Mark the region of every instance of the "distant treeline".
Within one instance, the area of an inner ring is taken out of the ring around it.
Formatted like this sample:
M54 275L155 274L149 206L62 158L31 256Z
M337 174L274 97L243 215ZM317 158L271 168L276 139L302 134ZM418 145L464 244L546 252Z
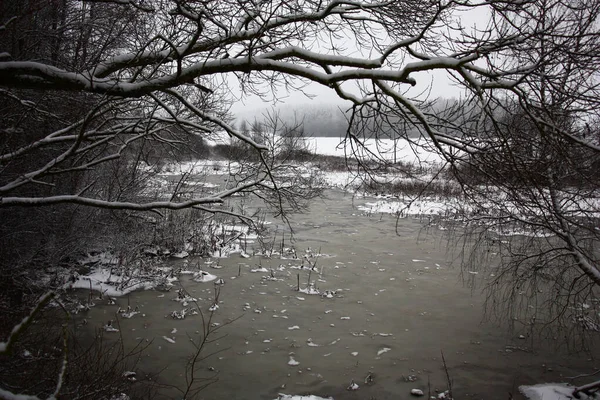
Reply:
M267 119L267 115L277 114L280 119L290 126L302 125L301 136L312 137L344 137L347 133L352 109L347 104L331 104L315 103L313 104L304 104L293 106L288 105L273 109L266 108L261 112L256 113L252 120L238 118L240 126L246 124L250 128L257 123L262 123ZM417 138L423 133L420 125L414 126L401 111L396 114L388 113L383 120L379 120L375 117L360 128L363 135L389 137L399 136ZM468 115L473 113L473 107L455 99L437 99L428 103L425 108L429 117L433 122L439 118L446 120L453 120L455 127L464 124L469 117L464 114L466 110ZM459 136L460 132L456 131L454 135ZM356 133L357 127L352 130Z

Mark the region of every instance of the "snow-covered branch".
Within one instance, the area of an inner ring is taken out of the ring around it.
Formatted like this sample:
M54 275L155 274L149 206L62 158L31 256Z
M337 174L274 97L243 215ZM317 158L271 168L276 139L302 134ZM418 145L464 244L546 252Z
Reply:
M100 208L145 211L160 209L164 209L179 210L205 204L218 204L234 194L251 188L256 186L264 180L264 179L254 180L227 190L222 191L213 196L195 199L182 202L162 201L143 203L139 203L104 200L84 197L79 195L70 195L39 197L0 197L0 207L7 206L19 206L23 207L42 206L46 206L58 204L76 204Z

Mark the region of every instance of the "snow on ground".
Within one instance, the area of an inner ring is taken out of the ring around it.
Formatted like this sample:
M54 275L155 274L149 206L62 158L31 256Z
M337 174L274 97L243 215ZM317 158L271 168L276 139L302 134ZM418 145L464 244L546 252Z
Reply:
M209 273L205 271L199 271L192 276L194 276L193 280L196 282L202 282L204 283L213 281L217 279L217 276Z
M447 215L457 213L461 206L460 200L456 199L435 200L435 199L422 198L412 201L399 201L379 200L375 202L368 202L363 205L358 206L359 210L373 214L380 213L400 214L401 216L414 215L424 216L435 215Z
M426 183L431 183L460 193L460 187L456 182L433 174L442 164L444 160L426 139L416 139L410 142L405 139L394 141L390 139L375 140L367 139L364 143L367 149L374 152L382 159L420 166L415 174L414 170L411 176L399 172L373 173L368 177L375 182L393 185L404 184L407 188L413 184L417 187ZM380 200L375 203L368 203L358 208L362 211L373 213L390 213L405 216L446 216L468 214L476 209L460 197L428 197L413 201L406 199L395 201ZM600 194L596 193L580 196L572 196L567 188L560 196L562 209L567 214L579 217L589 217L600 218ZM352 157L349 145L342 138L306 138L307 147L316 154ZM352 190L360 186L361 180L351 171L322 171L322 178L327 186ZM541 237L550 236L551 233L542 231L530 232L517 227L503 227L496 232L502 236L523 235ZM523 212L509 203L505 205L505 212L519 215ZM496 200L504 198L504 193L495 193ZM544 212L534 208L531 212ZM486 208L484 199L479 202ZM494 208L495 204L489 204L490 209ZM549 198L547 192L544 197Z
M466 222L469 216L481 209L494 210L496 206L493 202L483 199L478 200L478 206L459 196L445 197L438 196L434 197L423 197L415 199L407 197L402 199L379 196L378 200L365 203L356 207L361 211L370 214L395 214L401 217L440 217L447 220L451 219ZM523 225L507 222L501 222L500 218L489 217L488 222L490 226L489 231L501 236L551 237L555 234L541 226L524 227ZM521 215L523 220L534 219L543 215L544 210L538 209L528 209L530 215L524 217L520 208L507 199L503 205L503 214ZM589 205L586 216L593 216L600 219L600 199L586 199L585 204ZM495 193L496 201L503 198L502 193ZM479 218L479 223L485 222L485 218Z
M425 167L425 171L415 176L407 176L400 173L390 173L371 175L370 178L380 183L397 184L421 184L432 181L433 177L427 170L440 165L443 159L427 139L415 139L411 142L405 139L392 140L388 139L365 139L364 144L367 149L375 153L381 158L390 161L396 161ZM225 160L199 160L173 164L168 164L162 168L160 175L151 186L156 189L168 192L173 183L167 178L188 173L195 177L214 175L224 175L238 172L240 168L239 163ZM407 202L386 203L382 201L375 205L371 204L361 207L362 211L386 213L397 213L401 211L409 215L447 215L455 212L456 206L463 200L455 199L436 200L422 199L407 206ZM351 190L355 189L362 183L355 173L348 171L324 171L317 166L301 165L304 174L309 175L316 172L326 186ZM304 138L306 147L317 154L345 157L351 155L352 148L343 138L329 137ZM564 204L565 210L579 216L583 208L589 217L590 210L600 217L600 199L590 198L583 204ZM190 185L202 190L214 189L216 185L201 180L191 181ZM438 177L434 180L437 185L454 185L453 181ZM228 135L222 132L215 143L228 143ZM508 235L517 234L529 234L526 232L508 232ZM570 195L564 197L570 200ZM535 235L544 235L543 232Z
M302 293L310 295L320 295L321 293L318 289L313 286L315 285L310 285L304 288L300 288L299 292Z
M374 152L386 160L396 160L400 162L412 163L421 162L434 163L442 161L442 157L434 149L430 140L422 138L408 140L401 138L396 140L388 139L361 139L362 146L370 152ZM357 144L346 141L342 138L338 137L303 137L304 145L309 151L322 155L330 155L343 157L352 153L352 151L357 149ZM205 140L208 145L212 147L218 144L231 144L231 138L225 131L212 133L210 137ZM280 141L282 137L276 136L270 139L274 142ZM364 154L366 151L359 149L359 154Z
M152 279L136 278L129 278L118 275L112 274L110 268L104 268L98 267L91 270L88 274L77 277L75 282L70 282L66 285L70 288L90 289L112 297L122 296L137 290L155 288L159 283Z
M80 261L81 265L90 267L86 274L72 274L64 285L64 288L92 290L111 297L120 297L137 290L147 290L157 288L164 290L169 290L178 279L178 275L193 274L193 281L205 283L215 280L219 277L201 270L181 270L175 271L171 268L161 266L162 262L141 269L134 265L128 268L126 264L120 265L117 257L109 252L103 252L96 255L90 256Z
M458 220L465 221L469 214L473 212L474 208L463 199L455 197L450 197L445 199L423 198L412 200L408 199L404 200L378 200L374 202L367 202L357 207L359 210L369 214L395 214L401 217L435 217L440 218L442 223L444 219L447 220ZM490 232L494 232L499 236L517 236L540 237L548 237L553 236L553 233L540 228L534 231L511 225L505 226L499 224L489 228ZM444 224L440 224L440 229L445 230ZM492 218L490 224L495 222Z
M273 399L276 400L333 400L333 398L331 397L325 398L313 395L293 395L281 394L280 392L277 399Z
M574 399L573 393L574 387L566 384L548 383L540 384L529 386L520 386L519 389L523 395L527 397L530 400L570 400ZM580 394L579 400L600 400L600 394L592 395L591 397L581 393Z
M363 143L366 149L379 155L380 157L389 161L395 160L399 162L410 163L417 163L421 162L432 163L438 163L443 160L441 156L431 148L431 142L424 139L414 139L412 143L405 139L382 139L378 140L372 139L365 139ZM343 138L333 137L311 137L304 140L306 145L309 150L317 154L338 156L343 157L352 154L353 148L350 142L345 142ZM364 151L359 150L359 154L363 155ZM354 151L357 147L354 143ZM397 155L394 159L394 153Z
M86 274L78 276L74 276L73 279L66 283L64 287L75 289L84 289L96 291L111 297L118 297L123 296L136 290L147 290L159 287L167 288L172 286L178 279L177 275L181 275L192 272L184 270L176 274L168 272L163 272L160 267L147 272L142 272L134 270L128 272L127 276L120 275L107 266L98 266L93 268ZM213 281L219 277L204 271L197 271L193 273L193 281L204 283Z
M226 160L214 160L202 159L204 160L199 160L176 163L171 163L164 165L160 172L160 175L167 176L178 176L187 173L196 177L206 175L225 175L238 172L241 167L238 162Z
M325 171L320 174L327 188L328 187L346 189L354 186L360 184L360 181L356 175L348 171Z

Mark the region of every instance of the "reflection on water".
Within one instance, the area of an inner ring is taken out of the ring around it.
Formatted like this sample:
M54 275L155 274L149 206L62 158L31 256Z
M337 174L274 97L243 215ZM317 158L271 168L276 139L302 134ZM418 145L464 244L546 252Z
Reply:
M411 389L422 389L425 393L447 389L446 376L441 358L444 353L456 398L507 399L509 391L518 399L517 385L554 381L566 381L565 377L593 371L594 362L583 356L576 357L545 350L543 344L537 344L533 352L530 339L507 334L505 327L482 323L482 295L463 286L457 270L449 267L446 250L434 233L422 235L420 221L402 220L395 236L393 216L364 216L352 208L352 199L339 192L328 192L328 199L315 201L309 213L293 216L296 244L300 255L307 248L329 255L317 258L317 266L310 279L319 290L332 292L331 298L297 292L298 274L302 288L307 286L309 272L291 268L301 263L288 260L232 257L218 261L222 269L209 271L224 279L218 308L210 322L219 328L205 354L216 353L199 364L198 375L206 378L215 377L219 380L201 392L200 399L275 399L278 393L315 394L342 399L365 398L388 399L409 398ZM139 340L150 341L139 368L149 372L161 371L162 382L185 387L185 366L194 348L191 342L202 332L202 318L198 315L176 321L168 315L182 307L174 290L170 292L147 291L130 294L129 304L142 312L132 318L120 320L120 327L129 346ZM214 283L197 283L182 277L182 285L198 302L207 318L214 299ZM115 315L118 305L96 307L89 312L90 326L99 327ZM360 386L356 391L347 391L352 381ZM259 264L269 272L252 272ZM165 398L176 396L176 392L166 390ZM118 299L121 306L127 306L127 299ZM206 261L191 259L190 265Z

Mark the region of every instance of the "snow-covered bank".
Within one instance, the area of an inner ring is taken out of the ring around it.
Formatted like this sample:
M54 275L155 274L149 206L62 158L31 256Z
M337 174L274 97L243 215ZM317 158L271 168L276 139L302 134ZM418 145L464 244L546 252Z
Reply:
M217 259L230 257L236 254L243 258L249 258L246 249L254 244L258 236L255 232L251 232L250 227L245 225L229 223L217 223L211 220L209 223L195 228L190 234L190 240L184 244L184 249L169 249L159 246L146 246L134 254L116 254L110 251L105 251L87 256L79 260L80 269L87 271L81 274L75 273L65 278L64 288L81 289L86 289L94 291L113 297L123 296L136 290L158 289L163 290L169 290L178 279L180 274L195 274L194 280L198 282L209 282L215 280L217 276L204 272L198 265L194 268L188 267L187 258L191 255L201 255L205 257ZM176 269L165 266L167 259L178 260L183 260L183 267ZM221 268L213 260L204 262L206 268Z
M441 200L429 198L419 198L412 200L407 199L403 201L397 200L378 200L374 202L368 202L357 207L360 210L372 214L383 213L396 214L402 216L445 216L449 217L458 213L462 207L462 203L459 199L451 198L445 200Z
M412 143L403 138L395 140L389 139L365 139L361 142L363 147L357 147L356 143L352 143L341 138L333 137L311 137L303 139L308 150L317 154L343 157L347 156L351 157L355 153L362 157L373 158L367 153L372 153L385 160L414 164L424 162L430 164L443 162L443 160L439 153L433 149L431 142L424 139L414 139Z
M492 188L488 188L488 193L485 197L481 194L468 197L460 194L455 196L435 196L375 195L376 200L367 202L357 207L361 211L370 214L393 214L399 217L427 217L436 221L443 228L444 222L484 225L489 227L489 231L501 236L549 237L556 234L544 225L535 222L540 219L546 218L546 213L552 213L556 211L542 208L533 208L523 204L519 204L511 198ZM564 202L561 212L571 217L600 218L600 194L596 192L595 197L585 199L580 203L574 203L569 199ZM543 192L540 196L539 203L543 205ZM366 193L366 198L374 195Z
M584 400L600 400L600 392L596 390L593 394L589 395L580 392L577 397L573 395L574 391L576 388L570 385L553 383L547 383L543 384L539 384L530 386L524 386L518 387L522 394L530 400L571 400L575 399Z
M123 296L136 290L145 290L158 287L161 283L166 282L170 284L178 278L161 277L160 279L156 274L139 274L133 271L131 276L113 274L110 267L98 267L93 269L88 273L73 278L74 282L70 282L64 287L75 289L89 289L111 297L116 297Z
M343 137L314 137L294 138L299 141L298 145L318 155L327 155L343 157L355 154L363 158L373 158L373 154L381 159L406 163L438 163L444 161L429 139L422 138L416 138L408 140L404 138L399 138L395 140L383 138L379 139L368 138L364 139L360 138L360 145L354 141L347 140ZM206 144L211 147L231 144L232 139L225 131L213 133L211 137L206 140ZM284 139L280 136L276 135L266 139L272 143L281 143Z
M67 289L85 289L97 292L102 296L117 297L123 296L137 290L143 290L156 289L164 291L170 290L179 279L181 275L193 275L193 280L197 282L212 282L219 277L202 270L199 266L194 269L177 268L164 266L164 262L160 261L144 260L143 265L139 262L129 266L125 265L120 266L115 263L116 257L111 259L109 253L103 253L103 259L109 261L96 263L87 273L79 274L72 274L63 287ZM187 268L188 262L184 261L183 266Z

